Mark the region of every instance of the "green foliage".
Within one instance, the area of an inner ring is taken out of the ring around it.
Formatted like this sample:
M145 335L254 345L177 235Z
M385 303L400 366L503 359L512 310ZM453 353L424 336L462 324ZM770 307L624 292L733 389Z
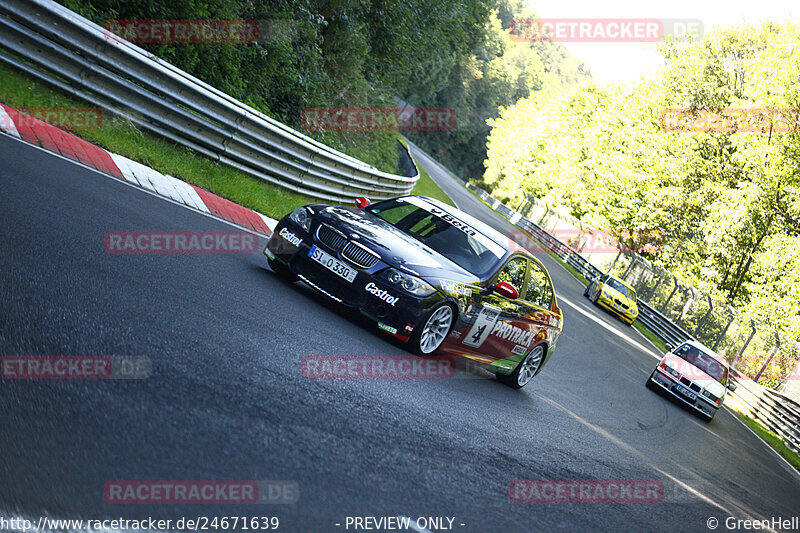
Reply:
M503 107L513 105L519 100L546 89L555 91L588 77L588 71L558 43L530 42L519 42L512 40L508 32L512 19L536 17L535 13L529 10L522 1L514 0L502 0L486 21L478 22L479 26L485 33L485 39L467 53L453 56L446 79L428 85L429 90L426 94L417 90L400 93L410 102L419 107L442 107L454 109L457 119L457 126L453 131L411 132L407 135L416 143L428 150L443 163L465 178L477 178L483 173L486 156L486 141L491 128L489 121L497 117Z
M797 52L800 28L794 24L766 24L712 32L696 43L670 41L661 47L666 63L657 75L632 87L602 86L586 81L567 92L545 89L504 110L492 124L483 186L494 190L494 195L518 204L524 193L543 198L547 202L568 207L571 213L596 227L611 230L659 229L666 237L663 250L644 254L656 264L677 273L684 284L691 284L731 303L796 339L800 338L800 301L798 297L800 253L800 132L767 130L761 131L669 132L661 126L662 111L669 108L706 109L745 108L800 109L800 56ZM665 282L656 290L658 298L673 285Z

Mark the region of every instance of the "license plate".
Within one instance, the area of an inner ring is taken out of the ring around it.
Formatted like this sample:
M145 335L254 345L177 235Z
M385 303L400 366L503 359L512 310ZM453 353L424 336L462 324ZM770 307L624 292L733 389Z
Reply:
M313 245L309 253L309 257L329 270L351 283L353 282L357 274L356 270L348 266L326 252Z
M697 395L693 392L685 387L679 384L676 384L674 389L682 395L693 401L697 398Z

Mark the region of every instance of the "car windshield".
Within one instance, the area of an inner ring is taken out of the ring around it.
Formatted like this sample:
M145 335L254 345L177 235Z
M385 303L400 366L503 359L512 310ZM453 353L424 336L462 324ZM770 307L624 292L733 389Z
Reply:
M366 209L463 268L479 277L484 277L494 268L505 253L504 248L451 213L416 197L405 197L377 203Z
M633 300L637 299L636 298L636 294L634 290L628 287L624 284L618 280L614 278L607 278L606 285Z
M719 362L717 359L694 346L689 344L685 344L673 352L678 356L704 372L724 385L726 384L728 372L726 366Z

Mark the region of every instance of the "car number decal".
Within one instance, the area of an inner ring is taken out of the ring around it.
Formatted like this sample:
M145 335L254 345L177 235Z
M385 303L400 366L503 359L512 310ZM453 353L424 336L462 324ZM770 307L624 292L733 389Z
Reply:
M487 304L483 304L481 309L477 316L473 325L463 340L463 344L474 347L480 347L488 337L499 317L501 312L500 308Z

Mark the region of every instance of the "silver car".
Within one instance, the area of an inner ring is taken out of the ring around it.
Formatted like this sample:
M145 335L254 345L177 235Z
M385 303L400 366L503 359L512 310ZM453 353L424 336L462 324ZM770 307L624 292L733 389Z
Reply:
M711 421L722 403L727 390L735 391L735 384L729 380L729 364L710 349L695 341L687 341L673 349L671 345L667 344L668 350L646 382L648 389L665 391L700 415L705 421Z

